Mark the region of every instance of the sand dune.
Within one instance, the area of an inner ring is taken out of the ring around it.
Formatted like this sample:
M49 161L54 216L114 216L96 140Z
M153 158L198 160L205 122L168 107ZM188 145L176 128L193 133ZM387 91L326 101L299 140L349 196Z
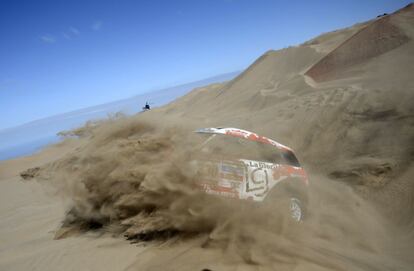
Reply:
M413 217L414 205L413 161L414 123L414 83L411 72L414 68L414 8L409 6L393 14L345 29L322 35L299 46L267 52L235 79L225 84L216 84L197 89L166 106L133 117L108 120L90 128L82 139L63 143L34 156L0 164L2 210L0 269L14 270L31 269L54 270L58 269L147 270L413 270L412 251L414 247ZM191 131L198 127L231 126L255 131L294 148L311 177L310 217L305 224L292 225L271 205L260 208L247 204L208 197L191 188L194 177L188 164L192 154ZM29 167L40 167L36 179L22 183L18 179L19 172ZM138 244L131 245L124 239L124 235ZM36 246L37 252L28 251ZM17 205L20 211L12 212Z
M370 60L396 48L410 41L411 37L408 36L399 25L404 23L398 20L404 16L409 16L413 13L414 5L409 5L394 15L389 15L381 17L363 28L319 61L308 70L305 74L318 81L330 80L340 78L347 68L353 67L356 65Z

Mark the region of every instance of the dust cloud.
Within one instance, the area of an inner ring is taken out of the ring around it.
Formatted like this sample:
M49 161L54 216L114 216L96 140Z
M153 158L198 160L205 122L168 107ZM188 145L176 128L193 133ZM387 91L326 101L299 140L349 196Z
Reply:
M281 270L291 270L296 266L304 266L308 270L409 270L408 258L398 252L411 247L407 239L402 246L390 232L397 232L396 228L388 223L372 202L359 196L352 187L315 174L311 174L307 220L297 224L273 201L260 204L223 198L202 193L196 186L197 172L192 169L191 162L194 158L196 142L193 136L194 125L189 122L187 127L178 127L173 120L157 121L149 118L123 117L87 127L89 139L75 151L41 169L41 176L56 187L58 192L70 201L65 218L55 238L61 238L91 230L123 236L135 242L146 242L150 241L167 242L172 247L191 238L202 238L197 246L203 250L217 249L226 256L227 261L243 263L248 267Z

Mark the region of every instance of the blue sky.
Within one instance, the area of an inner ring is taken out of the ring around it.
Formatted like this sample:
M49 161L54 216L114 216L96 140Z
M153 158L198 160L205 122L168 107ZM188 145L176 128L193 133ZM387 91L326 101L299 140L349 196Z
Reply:
M380 13L391 12L406 5L411 1L385 0L345 1L294 1L258 0L190 0L107 1L103 0L39 1L0 0L0 129L15 126L33 120L56 114L132 96L148 91L194 81L219 74L244 69L267 50L280 48L301 43L321 33L344 27L373 18Z

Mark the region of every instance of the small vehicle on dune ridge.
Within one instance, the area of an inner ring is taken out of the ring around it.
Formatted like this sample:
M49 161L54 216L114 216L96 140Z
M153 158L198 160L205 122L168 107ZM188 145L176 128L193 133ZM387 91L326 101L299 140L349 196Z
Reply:
M204 136L198 148L200 155L195 161L200 174L197 186L207 193L232 198L262 202L267 201L277 204L283 204L285 209L295 221L302 221L306 213L308 178L306 172L297 159L292 149L269 138L245 130L234 128L203 128L195 131L199 136Z

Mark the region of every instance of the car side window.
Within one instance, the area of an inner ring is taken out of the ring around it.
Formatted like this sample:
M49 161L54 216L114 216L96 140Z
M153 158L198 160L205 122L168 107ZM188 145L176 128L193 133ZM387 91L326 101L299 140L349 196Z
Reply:
M300 167L299 161L298 160L294 154L293 152L289 151L285 151L281 153L285 161L290 165L297 166L295 167Z

